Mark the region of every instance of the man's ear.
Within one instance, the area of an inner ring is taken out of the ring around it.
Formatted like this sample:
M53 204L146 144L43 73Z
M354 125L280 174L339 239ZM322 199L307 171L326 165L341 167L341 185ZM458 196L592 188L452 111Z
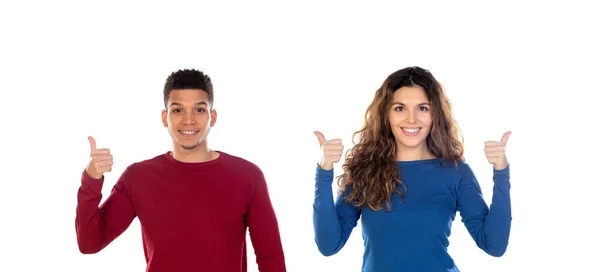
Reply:
M164 127L168 127L167 120L167 114L166 110L163 110L162 113L162 120Z
M217 111L214 109L212 109L210 115L211 113L211 118L210 127L213 127L215 124L217 120Z

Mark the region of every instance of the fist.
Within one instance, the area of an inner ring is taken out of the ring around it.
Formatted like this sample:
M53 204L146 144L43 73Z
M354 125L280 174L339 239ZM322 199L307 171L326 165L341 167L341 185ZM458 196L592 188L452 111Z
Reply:
M96 148L96 143L93 137L88 137L90 145L91 152L90 153L90 159L86 171L89 176L95 179L99 179L102 178L103 174L112 170L113 160L110 150L105 148L101 149Z
M339 162L343 153L343 147L341 139L336 139L326 140L323 134L318 131L313 132L317 136L321 149L322 155L319 164L320 167L325 170L329 170L333 169L333 163Z
M504 134L500 141L486 141L484 151L487 158L488 162L492 164L496 170L503 170L508 166L508 162L506 156L506 145L509 138L512 132L509 131Z

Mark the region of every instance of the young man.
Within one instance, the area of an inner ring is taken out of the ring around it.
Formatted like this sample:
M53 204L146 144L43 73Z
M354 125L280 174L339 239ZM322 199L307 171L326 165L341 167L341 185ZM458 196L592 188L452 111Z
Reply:
M104 173L111 171L112 157L108 149L97 147L94 139L89 137L91 156L88 166L83 173L79 190L75 224L79 250L86 255L99 252L125 231L137 215L142 228L143 246L147 264L147 272L187 272L194 271L243 272L247 271L246 254L246 227L249 231L259 270L263 272L284 272L286 268L276 215L271 203L265 179L260 168L244 159L219 151L213 151L208 147L206 139L217 118L217 114L213 107L213 88L210 78L201 71L193 70L180 70L168 76L164 89L165 109L162 113L162 121L172 137L173 150L144 161L133 163L123 172L105 202L100 206Z

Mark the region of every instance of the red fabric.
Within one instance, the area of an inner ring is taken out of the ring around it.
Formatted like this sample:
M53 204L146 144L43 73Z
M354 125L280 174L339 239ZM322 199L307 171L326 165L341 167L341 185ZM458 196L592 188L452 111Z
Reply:
M132 164L122 174L104 203L100 206L104 177L98 180L90 178L84 170L79 190L75 224L79 250L85 254L93 254L103 249L126 230L134 218L138 217L142 228L143 246L147 264L147 272L191 272L195 271L212 272L246 272L246 229L250 231L251 243L255 251L259 272L284 272L286 269L277 220L270 199L266 181L259 167L241 158L220 151L220 156L212 161L200 163L185 163L177 161L168 152L148 160Z

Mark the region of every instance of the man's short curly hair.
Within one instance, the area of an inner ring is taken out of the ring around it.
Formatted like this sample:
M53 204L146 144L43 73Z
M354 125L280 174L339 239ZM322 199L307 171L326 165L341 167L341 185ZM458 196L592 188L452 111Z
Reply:
M201 71L193 69L183 69L172 73L166 80L163 91L165 107L167 107L169 96L172 90L180 90L189 89L202 90L208 93L208 97L210 105L212 106L214 100L213 87L210 77Z

